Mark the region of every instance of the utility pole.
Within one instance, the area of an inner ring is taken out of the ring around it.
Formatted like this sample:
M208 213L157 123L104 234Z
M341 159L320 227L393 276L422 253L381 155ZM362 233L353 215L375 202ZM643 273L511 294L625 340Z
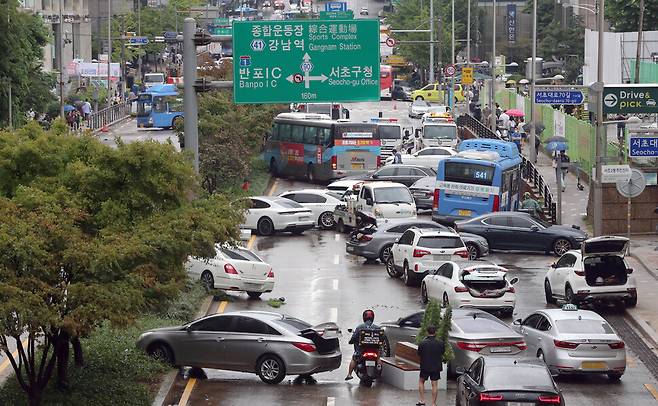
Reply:
M142 0L138 0L138 5L137 12L138 22L137 20L138 25L137 30L138 28L138 36L141 36L141 10ZM138 58L138 70L137 74L139 79L141 83L142 79L142 62L141 47L140 50Z
M112 21L111 16L111 0L108 0L108 32L107 30L108 36L108 44L107 67L107 104L108 110L112 105L112 100L111 77L111 63L112 49L111 26Z
M496 61L496 6L496 0L493 0L493 34L492 43L491 66L491 73L492 77L491 81L490 100L490 104L491 108L495 113L491 115L492 127L495 132L495 122L496 118L495 111L495 99Z
M59 81L60 112L60 116L63 120L65 119L64 106L64 87L63 64L63 25L62 2L64 0L59 0L58 41L58 59Z
M451 0L451 5L451 63L454 67L456 63L455 58L455 0ZM450 82L450 89L448 93L449 97L448 104L450 108L454 115L454 94L453 96L454 88L454 74L452 74Z
M603 125L603 86L598 93L596 103L596 128L595 151L595 161L596 167L595 172L594 205L593 215L594 219L594 236L598 236L602 235L603 227L602 215L603 209L602 194L602 184L601 180L602 174L602 151L605 144L604 139L605 133ZM597 81L600 85L604 82L603 71L604 26L604 22L605 0L599 0L599 6L597 15L598 35L597 70Z
M122 82L121 95L122 99L126 98L125 97L126 91L126 83L127 77L126 73L125 52L125 15L121 15L121 55L120 57L121 67L120 71L122 76L121 84Z
M467 47L466 45L467 51L467 57L466 66L468 67L470 63L471 59L471 53L470 55L471 45L471 1L469 0L467 2ZM454 24L454 3L453 5L453 26ZM453 31L453 42L454 40L454 29Z
M434 8L433 6L434 0L430 0L430 48L429 59L430 57L429 63L430 67L429 68L429 83L435 83L434 60L434 37L435 39L434 30Z
M640 83L640 72L641 54L642 48L643 26L645 4L645 0L640 0L639 19L638 36L636 53L635 70L635 84Z
M537 32L537 0L533 0L532 29L532 55L531 68L530 91L531 106L530 113L530 122L531 126L530 128L529 145L530 157L533 163L537 161L537 154L538 152L535 147L535 142L537 135L535 125L535 86L536 82L535 80L536 72Z
M196 20L187 16L184 21L183 28L183 53L184 83L184 126L185 148L191 151L194 157L193 161L195 172L199 174L198 124L198 103L194 85L195 85L197 75L196 68L196 48L194 38L196 31Z

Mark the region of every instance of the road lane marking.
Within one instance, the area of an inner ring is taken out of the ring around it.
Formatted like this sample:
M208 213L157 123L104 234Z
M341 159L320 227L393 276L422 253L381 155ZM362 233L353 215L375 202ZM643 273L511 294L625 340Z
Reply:
M186 406L192 391L194 389L196 382L196 378L189 378L186 385L183 393L177 406ZM224 300L219 303L216 314L220 314L224 312L227 306L228 301Z
M337 233L335 235L335 241L340 241L340 235L341 234Z
M654 399L658 400L658 390L651 384L644 384L644 386L651 394L654 398Z
M4 372L5 369L10 365L11 365L9 357L5 357L7 358L0 364L0 373ZM15 359L18 355L18 348L11 353L11 357ZM24 349L27 345L29 339L24 339L21 343Z
M267 196L272 196L272 195L274 192L278 183L278 179L274 179L274 180L267 193Z
M332 322L337 323L338 312L337 308L333 307L334 308L330 308L330 314L329 321Z
M327 397L327 399L326 406L335 406L335 398L333 397Z
M334 265L338 265L340 261L340 256L337 254L335 254L333 260Z
M247 245L247 249L251 249L256 239L256 237L255 235L251 235L250 239L248 241Z
M333 290L338 290L339 282L339 280L337 279L333 279L332 284Z

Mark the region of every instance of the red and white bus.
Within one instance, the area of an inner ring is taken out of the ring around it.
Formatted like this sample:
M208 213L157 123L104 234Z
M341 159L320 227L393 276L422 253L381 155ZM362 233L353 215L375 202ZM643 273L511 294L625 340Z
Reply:
M380 98L390 100L392 97L393 80L392 67L389 65L380 65Z

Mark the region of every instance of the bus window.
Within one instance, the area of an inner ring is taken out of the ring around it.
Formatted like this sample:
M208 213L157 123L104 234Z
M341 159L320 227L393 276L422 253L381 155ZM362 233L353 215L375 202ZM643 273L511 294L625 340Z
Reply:
M291 142L296 143L303 143L304 141L304 127L300 125L292 125Z
M333 140L332 137L331 133L331 129L327 128L318 128L318 139L319 143L325 146L329 146L331 145Z
M445 162L445 180L447 181L469 183L485 185L492 185L494 171L494 167L480 164L459 162Z
M291 141L291 127L293 127L289 124L280 124L279 127L279 140L284 141Z
M173 96L168 96L167 99L168 107L168 111L171 112L183 112L183 100L180 98Z
M511 171L507 171L503 173L502 177L501 190L501 194L502 194L509 191L510 189L511 175Z
M167 104L166 97L154 97L153 100L153 111L156 113L165 113L167 110Z
M152 106L151 103L151 95L149 94L141 94L138 96L137 105L137 115L140 116L147 116L150 114Z
M520 172L519 167L516 167L512 172L512 177L511 192L513 196L519 192L519 188L520 178L519 179Z
M304 132L304 143L307 144L317 144L317 130L319 130L315 127L305 127Z
M279 128L280 124L275 124L277 123L273 124L272 128L270 132L269 137L272 140L279 140Z

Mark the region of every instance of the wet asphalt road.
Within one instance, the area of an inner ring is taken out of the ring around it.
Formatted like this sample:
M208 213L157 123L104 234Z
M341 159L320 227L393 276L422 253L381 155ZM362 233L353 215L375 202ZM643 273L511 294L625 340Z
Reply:
M172 130L145 128L138 128L136 122L135 118L131 118L118 123L110 127L110 131L106 133L98 132L97 136L101 142L112 147L116 146L116 138L120 138L124 143L128 143L151 140L163 143L172 142L176 150L180 150L177 134Z

